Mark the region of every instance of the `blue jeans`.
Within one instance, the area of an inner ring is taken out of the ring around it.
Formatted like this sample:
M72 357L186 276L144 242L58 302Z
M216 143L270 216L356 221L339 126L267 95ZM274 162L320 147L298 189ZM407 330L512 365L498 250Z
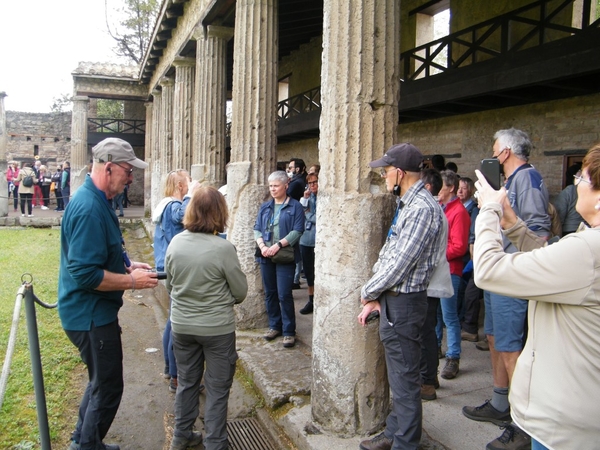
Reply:
M274 330L281 331L284 336L295 336L296 332L295 312L292 291L292 286L294 278L295 264L275 264L268 260L264 263L261 263L261 272L265 295L266 310L268 315L269 324L269 328Z
M111 425L119 407L123 391L123 371L122 362L123 356L121 340L121 329L117 320L111 323L97 328L93 323L90 331L76 331L64 330L68 337L79 350L81 358L86 365L88 370L89 381L80 404L78 421L75 430L72 434L72 440L80 444L80 448L84 450L94 450L102 448L101 444Z
M177 378L177 366L175 357L173 349L171 321L169 316L166 324L163 336L163 350L165 365L169 368L168 373L173 378Z
M442 311L443 320L446 327L447 339L447 347L446 358L460 359L461 351L461 331L457 308L458 295L458 291L461 281L461 277L453 274L451 276L454 293L453 297L440 299L440 303Z

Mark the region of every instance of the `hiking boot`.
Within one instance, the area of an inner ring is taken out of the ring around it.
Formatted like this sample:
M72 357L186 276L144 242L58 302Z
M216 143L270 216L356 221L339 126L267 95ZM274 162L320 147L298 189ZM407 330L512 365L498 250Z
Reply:
M489 344L487 338L477 342L475 345L475 346L478 350L485 351L489 351Z
M309 300L303 308L299 310L299 313L303 315L309 314L313 313L313 302Z
M190 437L188 438L178 435L174 435L171 443L170 450L185 450L189 447L194 447L199 445L202 441L202 433L194 431L190 433Z
M500 426L506 426L511 423L510 409L505 412L501 412L492 406L489 400L486 400L484 404L480 406L474 407L465 406L462 410L463 414L469 419L477 421L490 422Z
M177 378L175 377L171 377L168 389L172 393L176 393L178 385Z
M392 444L392 440L386 437L383 432L371 439L365 440L361 442L359 448L362 450L391 450Z
M472 342L477 342L479 341L478 337L478 333L470 333L466 331L462 330L461 333L461 340Z
M432 385L421 385L421 399L423 400L427 400L429 401L434 400L437 398L436 391L435 387Z
M507 425L504 429L502 435L493 441L487 444L486 449L489 450L531 450L531 437L514 425Z
M281 335L281 331L280 331L273 329L269 329L263 336L265 340L270 341Z
M288 348L294 347L295 343L295 337L293 336L284 336L283 339L283 347Z
M441 377L445 379L452 379L456 377L459 372L459 359L451 358L446 358L446 364L444 368L441 373Z

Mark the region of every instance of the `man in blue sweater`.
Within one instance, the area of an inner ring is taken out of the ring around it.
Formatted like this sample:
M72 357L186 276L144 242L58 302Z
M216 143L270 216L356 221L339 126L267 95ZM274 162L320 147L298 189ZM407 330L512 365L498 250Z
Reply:
M107 138L93 148L93 165L91 173L72 198L61 225L61 249L58 294L58 310L62 326L71 342L79 349L80 355L88 370L89 381L80 404L77 423L69 450L119 450L119 446L102 442L110 427L120 404L123 388L121 329L118 322L118 313L123 303L123 293L125 289L143 289L157 286L158 281L149 264L130 261L127 255L116 215L109 201L122 191L133 175L133 167L144 169L149 165L137 158L131 146L125 141L115 138Z

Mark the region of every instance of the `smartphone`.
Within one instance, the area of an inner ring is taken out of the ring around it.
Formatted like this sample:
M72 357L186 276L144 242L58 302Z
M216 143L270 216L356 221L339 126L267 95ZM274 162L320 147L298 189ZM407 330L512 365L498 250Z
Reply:
M486 158L481 161L480 166L480 170L492 188L496 190L499 190L501 186L501 173L499 160L495 158Z

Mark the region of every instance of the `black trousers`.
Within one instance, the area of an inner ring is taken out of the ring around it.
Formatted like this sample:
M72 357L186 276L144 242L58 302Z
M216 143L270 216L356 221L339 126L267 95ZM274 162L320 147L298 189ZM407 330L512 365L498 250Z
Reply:
M436 334L437 312L440 301L439 298L427 297L427 314L421 330L421 353L420 368L422 384L430 385L434 385L438 370L439 364L437 338Z
M81 450L103 450L102 441L110 428L119 407L123 391L123 368L122 364L123 356L121 340L121 329L117 320L111 323L97 328L93 323L90 331L75 331L65 330L68 337L79 350L81 358L87 366L89 381L80 404L77 424L75 430L72 434L72 440L79 443Z
M479 318L481 306L480 300L483 296L483 291L476 286L474 281L474 277L471 276L467 284L465 291L464 299L465 313L464 320L462 327L464 331L475 334L478 333L479 327Z

